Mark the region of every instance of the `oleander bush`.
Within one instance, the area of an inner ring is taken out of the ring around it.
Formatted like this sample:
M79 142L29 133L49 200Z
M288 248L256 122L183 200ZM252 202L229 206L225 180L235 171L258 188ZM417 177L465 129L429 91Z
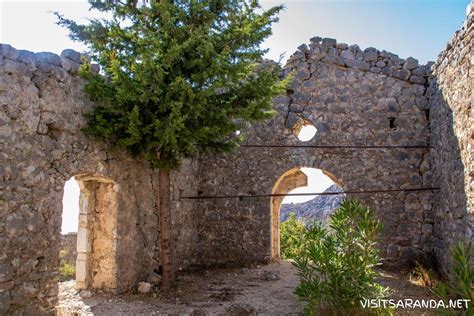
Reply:
M453 266L453 278L444 282L439 282L436 287L431 288L432 293L436 295L440 300L447 301L450 299L462 299L467 300L468 305L467 309L460 310L448 309L439 310L437 314L444 315L466 315L470 316L474 315L474 307L473 303L474 299L474 268L472 264L472 242L460 242L453 247L451 251L451 255Z
M304 229L300 250L295 252L294 263L301 281L295 290L297 297L306 304L304 312L308 315L345 315L390 314L392 311L379 309L363 310L360 300L384 298L388 293L388 288L383 287L374 281L378 274L375 268L379 265L381 260L377 246L377 238L382 226L369 209L357 200L344 200L340 206L330 218L329 227L318 224L310 225Z

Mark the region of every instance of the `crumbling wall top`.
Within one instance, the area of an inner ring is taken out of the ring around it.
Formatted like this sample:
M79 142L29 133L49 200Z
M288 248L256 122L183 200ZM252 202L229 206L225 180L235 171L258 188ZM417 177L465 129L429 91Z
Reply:
M5 65L5 72L20 73L32 72L37 70L48 73L58 69L58 68L70 73L76 73L84 59L91 60L87 54L83 54L71 49L66 49L62 51L60 55L49 52L39 52L35 53L27 50L18 50L10 45L8 44L0 44L0 64ZM98 64L93 64L92 69L97 72L99 72L100 68ZM20 63L11 63L8 61L15 61Z
M416 84L426 85L428 76L430 75L430 68L434 62L430 62L425 65L421 65L417 59L410 57L403 59L396 54L370 47L363 50L356 44L350 45L343 43L338 43L336 39L328 38L324 38L317 36L310 39L309 46L305 44L299 46L297 51L290 57L285 68L288 70L301 62L306 62L317 61L335 65L344 68L354 68L363 71L381 74Z

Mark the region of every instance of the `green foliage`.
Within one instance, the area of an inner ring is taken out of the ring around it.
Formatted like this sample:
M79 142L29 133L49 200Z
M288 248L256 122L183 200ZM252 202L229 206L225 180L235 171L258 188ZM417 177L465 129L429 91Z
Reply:
M75 277L75 266L65 261L61 260L59 271L59 277L61 282L64 281L65 281L76 278Z
M88 124L85 132L94 138L103 140L115 146L125 148L135 155L143 155L157 167L167 170L176 168L183 157L191 157L211 150L225 152L232 150L242 139L232 135L240 128L242 123L267 119L274 113L271 100L284 91L287 81L278 81L279 65L261 62L266 51L258 47L271 33L271 24L279 20L275 17L283 7L277 6L264 11L256 0L184 0L166 1L151 0L143 4L133 1L105 1L89 0L91 8L111 15L111 19L92 19L88 25L81 25L56 13L59 24L69 29L72 39L84 42L88 47L91 57L101 65L104 74L94 73L87 61L79 72L87 79L86 92L95 103L93 110L87 114Z
M380 264L379 252L376 248L377 233L381 230L381 225L374 217L371 211L356 200L344 200L332 216L330 220L329 228L320 225L312 225L305 229L303 239L303 249L294 257L294 264L297 268L300 279L300 283L294 291L300 300L307 303L305 310L307 315L341 315L368 314L370 310L363 310L359 300L382 298L388 294L388 289L376 284L375 279L378 275L374 268ZM390 311L372 310L377 314L390 313Z
M301 220L297 219L295 213L291 212L288 219L280 224L280 250L282 258L287 259L293 259L298 253L301 249L305 228L304 224Z
M452 247L451 254L453 265L454 278L446 282L440 282L436 287L431 289L435 295L444 301L448 301L450 299L462 299L469 300L468 305L468 309L464 311L458 311L451 309L442 310L438 312L441 315L474 315L474 308L473 304L474 298L474 269L472 265L472 243L461 242Z

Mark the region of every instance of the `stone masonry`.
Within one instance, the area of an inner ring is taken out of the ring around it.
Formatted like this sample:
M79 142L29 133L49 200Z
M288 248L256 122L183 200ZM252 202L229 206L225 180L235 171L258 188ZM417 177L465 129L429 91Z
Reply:
M35 53L17 50L8 45L1 45L0 60L0 250L0 314L53 314L57 298L62 200L65 181L75 176L81 186L81 210L78 243L78 261L85 261L78 271L91 287L102 288L114 292L122 292L135 288L139 281L145 281L159 269L159 240L157 202L157 172L151 169L148 163L117 150L106 149L105 145L90 141L81 131L85 124L83 114L90 109L91 103L83 92L83 81L77 75L81 54L67 49L60 56L50 53ZM178 228L175 232L176 243L191 244L189 234L185 233L187 227L191 227L189 215L184 209L189 203L174 207L173 222ZM173 183L173 191L184 191L193 184L192 163L183 165L184 175L174 177L182 180ZM181 265L179 249L188 250L185 245L175 251L177 264ZM86 280L87 275L97 275ZM179 217L181 211L186 213Z
M278 217L279 199L248 197L220 199L190 199L186 197L284 193L307 182L299 168L312 167L321 169L346 191L402 189L440 186L440 191L396 192L356 195L373 209L384 225L380 246L386 267L410 266L416 261L436 263L440 271L449 273L449 249L456 240L473 238L474 165L473 54L474 18L472 12L463 27L454 37L435 65L420 65L415 58L402 59L392 53L340 43L333 39L316 37L307 45L300 46L284 67L282 77L293 73L294 79L286 94L274 99L276 114L271 120L241 129L246 145L419 146L415 148L294 148L242 147L229 155L211 155L184 162L180 169L172 174L171 193L175 269L181 270L192 266L242 266L279 258ZM134 290L140 281L157 282L160 272L160 257L157 172L147 162L88 139L82 132L85 122L83 115L93 106L82 90L84 82L77 74L83 55L67 49L60 56L50 53L32 53L1 44L0 52L0 314L17 315L53 314L57 300L62 200L65 181L74 176L81 186L79 227L77 241L78 260L76 265L78 286L84 288L98 288L117 293ZM296 133L304 124L313 124L318 130L315 138L305 143L298 140Z
M294 73L294 80L286 95L275 100L275 107L278 113L272 120L250 127L242 132L247 138L245 145L361 145L390 146L404 145L429 146L428 100L426 96L428 69L412 58L404 60L393 54L370 48L362 50L356 45L347 45L328 38L314 37L309 46L301 45L285 66L284 75ZM238 195L269 194L281 177L289 170L302 167L312 167L324 170L346 191L419 188L432 186L429 156L426 148L357 149L319 148L242 148L231 155L202 157L199 164L199 191L207 195ZM278 248L271 239L277 220L272 219L270 197L234 199L200 200L197 206L199 238L196 257L205 265L242 265L268 261L278 257L272 248ZM384 224L381 248L387 266L403 266L418 260L430 260L432 244L432 191L407 193L373 194L357 196L373 209ZM312 124L318 129L315 138L305 144L298 140L295 131L303 124Z
M435 196L433 214L435 219L434 234L434 247L438 269L444 273L448 273L450 265L450 253L446 250L451 248L454 243L460 240L474 240L473 232L474 228L474 63L474 7L472 3L468 10L468 17L462 27L448 43L446 49L440 55L434 67L434 72L430 82L430 117L431 143L433 147L431 154L436 184L441 187L441 191Z

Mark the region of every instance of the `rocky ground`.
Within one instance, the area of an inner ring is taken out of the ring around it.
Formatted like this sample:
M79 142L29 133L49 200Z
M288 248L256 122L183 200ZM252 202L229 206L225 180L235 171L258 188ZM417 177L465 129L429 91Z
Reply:
M163 293L153 288L148 294L135 294L129 293L116 296L88 291L78 292L74 289L74 281L60 283L60 302L58 307L59 315L198 315L302 315L302 306L292 292L298 282L294 267L288 262L282 261L263 266L247 269L222 269L182 275L178 279L177 285L169 292ZM393 298L428 298L428 291L424 288L409 282L407 278L403 276L384 272L381 282L393 289ZM406 311L398 311L397 315L433 315L428 311Z

